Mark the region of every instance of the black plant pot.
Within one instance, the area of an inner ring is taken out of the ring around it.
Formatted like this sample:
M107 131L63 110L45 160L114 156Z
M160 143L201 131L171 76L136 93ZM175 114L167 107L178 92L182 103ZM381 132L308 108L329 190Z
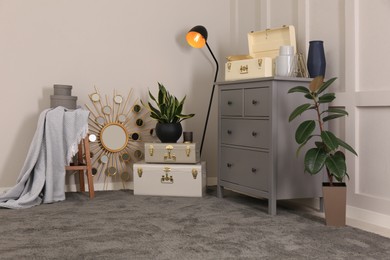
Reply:
M180 123L157 123L156 126L156 134L162 143L176 143L182 134L182 127Z

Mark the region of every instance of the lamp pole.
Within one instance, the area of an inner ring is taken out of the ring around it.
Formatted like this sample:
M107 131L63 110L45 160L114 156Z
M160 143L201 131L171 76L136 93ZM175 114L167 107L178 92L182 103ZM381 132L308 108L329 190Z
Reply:
M202 151L205 137L208 123L210 112L214 94L215 86L219 69L219 64L207 42L206 40L206 45L214 60L216 65L216 70L212 88L211 96L210 97L208 109L205 123L202 137L200 149L200 156L202 153Z

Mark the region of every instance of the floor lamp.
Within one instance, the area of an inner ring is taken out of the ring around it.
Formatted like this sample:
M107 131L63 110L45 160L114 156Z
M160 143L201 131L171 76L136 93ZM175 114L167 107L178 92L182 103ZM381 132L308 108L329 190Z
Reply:
M189 45L195 48L201 48L205 45L206 45L214 60L216 64L216 70L210 98L209 103L206 119L203 132L200 149L200 155L202 154L202 150L206 132L212 103L215 87L215 85L217 78L219 67L219 66L218 62L208 44L207 41L208 34L206 28L203 26L199 25L194 27L187 33L186 38L187 41Z

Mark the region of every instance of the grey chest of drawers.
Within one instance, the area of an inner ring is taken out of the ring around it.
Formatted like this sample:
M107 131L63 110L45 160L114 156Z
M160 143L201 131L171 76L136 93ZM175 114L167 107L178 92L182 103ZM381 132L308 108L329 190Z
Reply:
M288 118L293 109L303 102L301 95L287 94L290 88L300 85L308 86L310 80L302 78L282 78L274 77L251 80L217 82L219 94L218 125L218 184L217 193L218 197L223 197L224 188L255 197L260 197L268 199L268 214L276 215L277 200L304 198L322 198L322 173L312 176L304 172L303 160L305 149L297 157L296 150L298 146L295 142L295 130L301 120L289 123ZM302 122L305 116L301 114Z

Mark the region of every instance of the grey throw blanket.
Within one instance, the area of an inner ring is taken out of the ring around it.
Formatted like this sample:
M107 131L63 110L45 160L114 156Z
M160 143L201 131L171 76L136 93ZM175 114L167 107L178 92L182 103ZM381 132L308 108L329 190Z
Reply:
M88 129L88 120L89 112L83 109L69 110L63 107L56 107L58 108L44 110L40 115L36 131L31 144L25 161L15 186L0 196L0 207L11 208L15 209L26 208L38 205L42 203L50 203L65 200L65 166L69 164L73 155L77 152L78 144L82 138L86 136Z

